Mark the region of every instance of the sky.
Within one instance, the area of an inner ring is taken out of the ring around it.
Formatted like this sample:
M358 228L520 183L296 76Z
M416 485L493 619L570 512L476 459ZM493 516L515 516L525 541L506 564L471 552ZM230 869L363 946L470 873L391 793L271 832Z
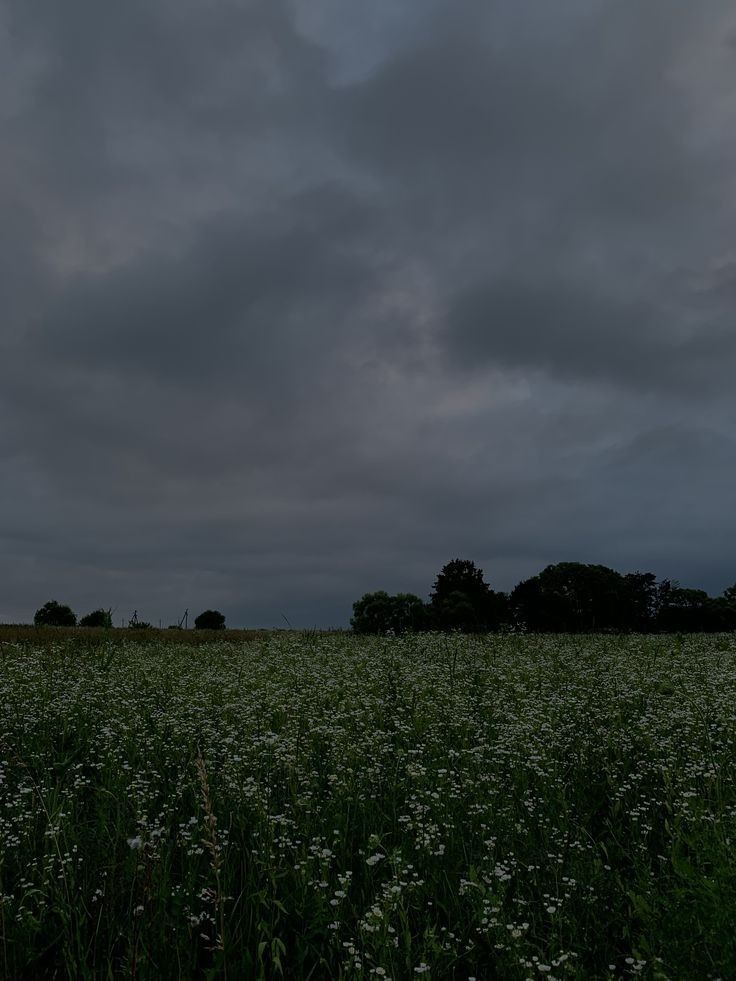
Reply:
M51 597L83 613L100 606L164 625L213 606L234 626L346 626L354 599L376 588L427 595L441 566L454 557L474 559L493 588L507 590L553 561L582 561L651 572L717 594L736 579L736 166L736 11L729 1L542 0L132 0L112 5L93 0L0 0L0 621L24 622Z

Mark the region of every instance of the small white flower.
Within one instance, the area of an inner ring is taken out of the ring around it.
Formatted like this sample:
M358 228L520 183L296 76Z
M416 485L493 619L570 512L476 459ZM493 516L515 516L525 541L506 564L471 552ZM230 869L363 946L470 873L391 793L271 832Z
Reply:
M383 860L385 856L379 853L375 853L366 859L366 863L370 866L376 865L379 861Z
M132 850L137 850L141 849L143 845L143 841L141 836L135 836L127 839L127 843Z

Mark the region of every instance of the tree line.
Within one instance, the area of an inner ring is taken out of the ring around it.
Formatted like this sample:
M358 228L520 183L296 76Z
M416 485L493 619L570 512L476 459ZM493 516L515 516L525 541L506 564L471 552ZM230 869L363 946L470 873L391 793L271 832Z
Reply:
M435 581L427 603L413 593L388 594L385 590L365 594L353 604L352 629L358 634L402 633L429 630L475 632L514 630L555 633L620 632L713 632L736 630L736 583L713 598L705 590L681 587L677 580L661 579L649 572L620 573L603 565L567 562L548 565L542 572L517 584L510 593L493 590L473 561L456 558L445 564Z
M55 600L50 600L37 610L34 616L35 626L90 627L112 628L112 610L99 608L79 618L69 605L59 603ZM226 617L218 610L205 610L194 619L194 629L220 630L225 629ZM128 627L132 629L152 629L152 624L138 619L137 610L129 620ZM172 625L167 629L180 629L180 625Z

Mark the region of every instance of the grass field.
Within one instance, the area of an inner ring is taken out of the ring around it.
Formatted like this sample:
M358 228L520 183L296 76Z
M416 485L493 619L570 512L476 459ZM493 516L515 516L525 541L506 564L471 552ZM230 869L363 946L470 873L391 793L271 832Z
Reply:
M736 637L414 637L388 640L290 633L188 644L181 638L130 642L122 631L85 636L52 632L9 635L0 645L0 973L3 978L418 978L736 978Z

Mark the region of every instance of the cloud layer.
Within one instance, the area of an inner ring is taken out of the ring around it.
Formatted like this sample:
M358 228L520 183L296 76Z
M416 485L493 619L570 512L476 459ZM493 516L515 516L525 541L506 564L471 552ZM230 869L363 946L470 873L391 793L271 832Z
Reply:
M736 578L732 490L736 476L734 171L736 19L726 2L676 9L658 0L635 6L600 0L551 5L354 2L134 0L119 11L85 0L58 6L39 0L0 4L0 53L8 79L0 98L4 153L0 161L0 294L4 308L0 343L0 619L25 620L52 595L83 611L101 605L169 623L188 607L218 606L233 625L345 625L353 599L375 587L426 593L440 566L455 554L476 559L496 588L508 588L549 562L571 559L646 569L718 592Z

